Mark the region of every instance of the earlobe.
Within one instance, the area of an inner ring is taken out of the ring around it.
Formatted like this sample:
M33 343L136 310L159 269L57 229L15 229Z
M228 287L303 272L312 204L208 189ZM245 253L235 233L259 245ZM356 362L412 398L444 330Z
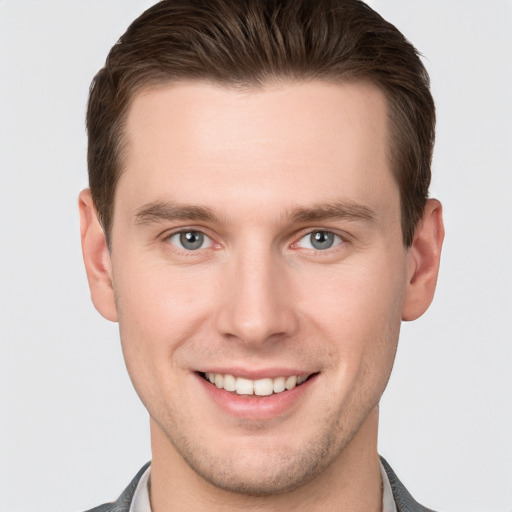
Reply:
M84 189L79 196L79 204L81 235L82 250L92 301L96 309L108 320L117 321L117 316L112 279L112 271L111 260L103 229L97 217L97 212L89 189Z
M440 202L434 199L429 199L425 207L424 213L416 229L414 239L408 253L408 273L404 304L402 311L402 319L408 321L417 319L428 309L434 296L439 268L442 245L444 237L444 228L442 216L442 206Z

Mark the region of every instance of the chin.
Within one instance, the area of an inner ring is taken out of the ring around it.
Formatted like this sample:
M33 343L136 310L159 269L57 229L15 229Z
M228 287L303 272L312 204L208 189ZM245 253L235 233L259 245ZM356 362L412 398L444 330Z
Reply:
M169 439L188 466L205 481L217 488L231 493L257 497L273 496L287 493L303 486L317 477L334 461L351 438L340 439L338 428L330 428L319 434L315 434L310 441L295 439L294 446L289 440L287 444L271 442L265 444L261 437L256 436L246 441L240 440L239 446L232 440L223 448L220 443L202 443L200 447L182 439L177 443Z
M324 470L327 464L325 454L310 451L297 454L268 454L258 453L255 458L250 456L240 457L235 454L228 460L224 460L212 463L206 458L197 465L197 461L186 461L194 471L206 481L215 487L232 493L258 497L271 496L284 494L303 486L313 479Z

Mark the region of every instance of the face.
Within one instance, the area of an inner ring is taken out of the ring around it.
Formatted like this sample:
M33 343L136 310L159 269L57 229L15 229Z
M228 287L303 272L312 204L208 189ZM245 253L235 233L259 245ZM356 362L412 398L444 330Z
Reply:
M376 428L364 429L376 407L390 375L397 343L408 274L408 252L402 244L399 192L389 167L386 103L380 91L369 84L308 82L270 85L261 90L237 91L206 83L179 83L149 90L137 95L129 112L126 130L128 144L122 174L116 190L112 236L111 275L124 355L133 384L151 416L154 456L181 459L204 479L223 489L262 495L293 489L318 476L342 458L357 436L376 437Z

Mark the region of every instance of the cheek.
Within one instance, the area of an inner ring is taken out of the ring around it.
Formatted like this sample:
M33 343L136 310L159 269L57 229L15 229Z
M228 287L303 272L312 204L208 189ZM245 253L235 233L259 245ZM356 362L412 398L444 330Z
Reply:
M390 351L394 353L401 321L401 312L405 289L405 272L401 260L369 258L365 261L358 261L357 264L347 262L311 278L313 273L303 279L301 289L297 294L302 316L310 319L310 323L315 330L323 332L330 340L335 352L341 352L344 359L357 365L357 354L361 357L371 350L381 350L381 344L389 346Z
M194 274L184 272L164 264L150 264L142 258L132 261L125 257L119 265L114 265L113 275L122 347L128 370L134 382L143 378L149 382L159 378L160 374L174 368L179 361L176 356L182 346L202 329L206 322L208 306L212 301L210 289L200 285L204 279L199 270Z
M392 368L396 352L401 322L401 305L404 294L404 281L396 278L400 274L398 266L396 275L385 265L370 265L357 268L346 266L338 272L333 272L330 279L324 281L318 293L304 304L303 311L309 311L311 334L318 337L329 346L329 365L336 383L327 390L332 398L332 403L339 403L337 413L342 424L346 422L345 428L349 428L349 416L362 417L378 403L387 384Z
M171 406L180 396L180 380L185 377L183 368L184 354L187 350L187 342L194 338L206 323L209 292L197 291L201 277L192 278L166 265L148 265L147 261L134 261L124 258L121 265L114 267L114 280L119 320L119 326L122 349L128 373L135 389L141 400L153 417L159 417L159 412Z
M198 267L192 272L170 266L164 263L148 263L143 257L134 262L124 260L120 266L114 265L114 282L120 323L129 325L134 329L138 329L145 332L156 332L163 331L170 334L187 328L188 321L200 315L206 305L211 302L210 295L210 287L204 285L209 282L209 278L204 271Z

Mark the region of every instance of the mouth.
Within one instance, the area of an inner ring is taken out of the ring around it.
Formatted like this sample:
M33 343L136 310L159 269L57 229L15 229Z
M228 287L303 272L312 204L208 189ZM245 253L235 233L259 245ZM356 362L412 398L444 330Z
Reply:
M238 376L227 374L208 372L199 372L199 375L205 380L218 388L232 393L238 395L251 396L249 395L262 396L267 396L279 394L293 389L300 386L317 373L295 375L289 376L279 376L272 378L265 378L253 380Z

